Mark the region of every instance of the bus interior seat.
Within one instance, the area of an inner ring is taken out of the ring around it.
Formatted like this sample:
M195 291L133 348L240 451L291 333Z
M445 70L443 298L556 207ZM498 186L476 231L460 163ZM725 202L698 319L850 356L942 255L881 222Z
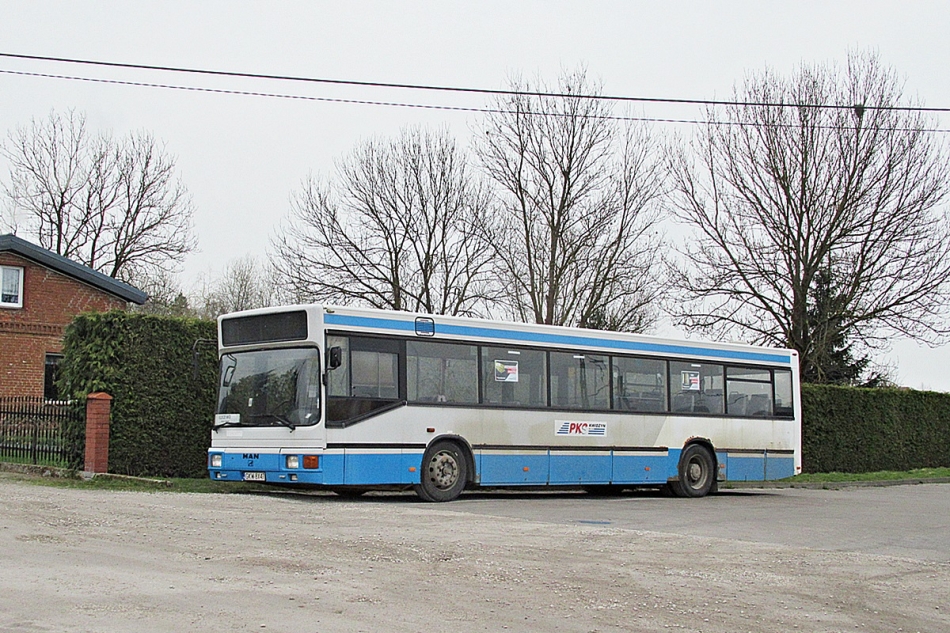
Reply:
M767 416L771 415L771 398L765 394L753 394L750 398L747 409L748 415L759 417Z
M689 395L681 394L676 394L673 398L673 412L690 412L693 408L692 404L693 400Z
M730 415L737 415L742 416L746 414L748 399L747 395L734 392L729 395L727 403L728 408L727 413Z

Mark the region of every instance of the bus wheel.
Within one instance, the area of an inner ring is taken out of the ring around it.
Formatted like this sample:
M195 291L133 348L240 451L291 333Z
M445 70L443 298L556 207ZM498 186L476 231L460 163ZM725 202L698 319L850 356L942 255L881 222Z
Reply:
M446 502L456 499L465 488L467 481L467 470L465 457L457 444L447 441L438 441L428 448L424 455L423 459L420 483L414 487L417 495L425 501L436 502Z
M716 475L715 460L707 448L699 444L690 444L682 453L678 467L678 481L669 483L675 495L681 497L703 497L710 493L716 483L715 479Z

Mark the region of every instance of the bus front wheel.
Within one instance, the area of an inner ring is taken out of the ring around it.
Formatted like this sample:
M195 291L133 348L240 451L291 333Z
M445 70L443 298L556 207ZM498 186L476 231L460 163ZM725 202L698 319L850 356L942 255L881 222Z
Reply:
M716 462L710 450L700 444L691 444L683 450L678 467L678 479L669 483L672 492L678 497L703 497L713 491L716 483Z
M436 502L445 502L455 500L464 489L467 483L467 462L464 455L458 445L449 441L438 441L429 447L424 454L420 479L420 484L414 486L417 495L425 501Z

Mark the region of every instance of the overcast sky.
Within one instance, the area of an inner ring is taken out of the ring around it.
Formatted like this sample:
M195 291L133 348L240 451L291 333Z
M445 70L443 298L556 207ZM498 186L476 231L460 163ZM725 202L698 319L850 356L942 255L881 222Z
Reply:
M57 2L0 0L0 52L104 61L278 75L394 83L500 88L514 75L555 80L560 70L585 66L607 94L688 99L728 98L745 75L769 67L786 76L802 63L843 62L849 49L873 49L906 79L906 92L934 107L950 107L950 1L751 2L519 2L515 0L467 2L210 2ZM227 262L249 253L263 260L269 240L289 211L289 196L308 174L331 175L336 161L364 138L393 138L406 125L447 126L465 146L478 119L478 113L188 91L33 77L0 72L0 133L70 107L85 114L90 128L120 135L139 130L152 132L178 160L179 175L193 196L200 251L187 259L181 277L186 287L200 276L218 274ZM0 58L0 71L16 71L300 96L479 108L487 104L481 95L451 96L422 92L305 85L278 81L219 79ZM932 349L897 340L887 358L897 365L896 379L907 386L950 391L950 347ZM646 105L637 113L656 118L692 119L701 115L695 106ZM657 124L660 133L691 133L689 124ZM937 121L942 128L950 127L946 113Z

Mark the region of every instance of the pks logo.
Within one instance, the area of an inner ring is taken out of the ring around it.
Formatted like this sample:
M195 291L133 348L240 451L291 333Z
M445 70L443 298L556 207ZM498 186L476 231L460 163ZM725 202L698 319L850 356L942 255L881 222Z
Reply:
M590 422L558 421L556 424L556 435L563 436L598 436L602 437L606 435L606 423Z

